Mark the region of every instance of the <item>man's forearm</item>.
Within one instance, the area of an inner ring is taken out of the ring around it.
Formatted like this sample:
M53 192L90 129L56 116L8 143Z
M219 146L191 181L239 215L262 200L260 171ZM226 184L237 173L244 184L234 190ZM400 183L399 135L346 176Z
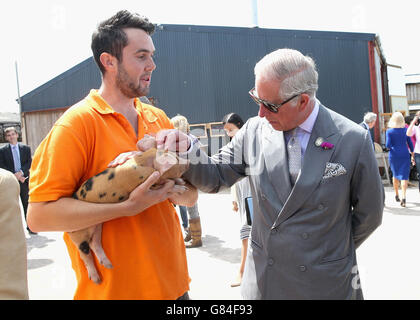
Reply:
M69 232L83 229L103 222L122 217L131 216L138 214L150 207L167 199L174 194L177 190L174 186L174 181L169 180L160 188L156 190L149 189L159 180L160 176L159 172L154 172L141 184L134 189L130 194L128 199L117 203L95 203L74 199L70 197L64 197L55 201L45 202L30 202L28 209L27 221L30 229L35 232L48 231L65 231Z
M118 203L94 203L86 202L70 198L61 198L55 201L47 202L29 203L27 219L30 229L35 232L50 231L63 231L67 232L79 230L110 220L129 214L128 209L124 202Z
M406 131L407 136L412 136L414 132L413 131L414 125L414 121L412 121L407 129L407 133Z

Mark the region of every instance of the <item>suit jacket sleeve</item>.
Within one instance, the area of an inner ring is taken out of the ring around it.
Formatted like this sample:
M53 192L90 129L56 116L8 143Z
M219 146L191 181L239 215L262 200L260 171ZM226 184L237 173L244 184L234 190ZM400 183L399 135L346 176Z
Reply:
M202 191L209 193L216 193L225 188L231 187L234 183L246 175L245 172L247 165L244 159L243 152L243 145L246 138L246 131L247 123L237 133L233 139L216 154L210 157L195 144L192 151L187 155L190 162L190 169L183 175L189 182Z
M21 157L21 169L23 172L25 177L29 176L29 172L31 165L32 162L31 151L30 147L26 145L23 145L22 147L23 153L23 157Z
M367 130L364 141L358 157L352 182L351 189L352 219L352 229L355 246L357 249L381 223L384 206L384 189L379 172L377 162L371 146L370 135Z
M6 165L5 158L5 148L3 147L4 148L0 148L0 168L2 168L8 170Z

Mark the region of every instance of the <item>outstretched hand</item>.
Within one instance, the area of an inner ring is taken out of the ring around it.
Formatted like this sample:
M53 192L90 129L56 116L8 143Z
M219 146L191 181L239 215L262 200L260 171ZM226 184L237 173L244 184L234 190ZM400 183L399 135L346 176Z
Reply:
M168 129L159 131L156 135L157 148L174 152L182 153L187 151L190 147L190 140L188 135L177 129Z

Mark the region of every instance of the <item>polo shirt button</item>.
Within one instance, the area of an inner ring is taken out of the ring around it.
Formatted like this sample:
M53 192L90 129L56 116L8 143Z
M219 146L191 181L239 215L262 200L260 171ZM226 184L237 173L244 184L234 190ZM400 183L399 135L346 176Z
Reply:
M304 232L305 233L301 233L303 234L301 235L304 240L307 240L309 237L308 233Z
M268 261L268 263L270 266L274 265L274 259L270 258Z
M299 267L299 268L301 272L305 272L307 270L306 266L302 265Z

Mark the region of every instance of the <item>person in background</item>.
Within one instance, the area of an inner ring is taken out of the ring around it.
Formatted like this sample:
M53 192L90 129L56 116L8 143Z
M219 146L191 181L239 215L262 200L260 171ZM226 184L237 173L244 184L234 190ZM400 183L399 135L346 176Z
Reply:
M416 115L420 114L420 110L419 112L417 112L415 116L406 116L404 117L405 121L405 127L408 131L408 129L411 123L414 119ZM416 136L414 133L411 137L411 138L413 145L414 147L416 143ZM416 124L417 123L413 124L418 126L418 123Z
M408 187L413 186L413 187L416 185L409 180L418 180L418 173L416 164L414 158L414 156L412 156L411 161L410 172L408 182ZM407 130L409 126L414 117L414 116L409 115L404 117L405 123L405 127ZM414 134L410 137L414 148L415 148L416 142L416 137Z
M374 137L371 129L373 129L376 124L377 116L375 113L371 112L366 112L363 119L363 122L360 123L361 126L366 129L369 130L373 145L374 143Z
M410 169L410 155L413 151L413 145L411 139L407 135L407 130L405 127L405 123L403 115L399 112L394 112L388 123L388 129L386 132L386 146L389 150L389 161L393 177L393 185L395 193L395 200L400 203L402 207L406 207L406 192L408 184ZM402 198L399 197L399 188L400 182L401 180Z
M233 202L233 211L239 212L240 221L241 225L239 234L241 242L241 260L238 274L233 282L232 281L231 287L236 287L241 285L247 255L248 241L251 231L251 226L247 218L246 206L245 202L247 197L252 197L249 180L250 178L246 177L232 185L231 191L234 199ZM242 127L244 123L241 117L235 113L230 113L225 115L222 121L226 134L232 139L235 135Z
M180 210L180 213L183 224L184 229L186 233L184 240L186 242L186 248L193 248L202 246L202 231L201 222L199 214L198 206L197 201L193 206L189 207L183 206L179 206ZM189 134L190 130L189 125L187 118L181 115L177 115L171 119L174 128L178 129L187 134ZM189 217L187 220L187 212Z
M19 182L20 188L20 196L24 213L25 221L27 220L27 215L29 192L29 173L32 161L31 150L29 146L18 142L19 134L15 127L9 127L4 130L6 139L9 143L0 149L0 167L13 173ZM37 235L28 226L27 229L30 235Z
M420 132L419 123L420 115L420 111L418 111L411 122L407 129L407 136L411 137L414 146L414 150L411 161L414 162L417 170L418 176L420 178ZM420 180L419 178L419 183L418 187L420 193Z
M4 169L0 168L0 300L28 299L27 266L27 253L26 240L22 223L19 201L20 187L18 181L12 173Z

